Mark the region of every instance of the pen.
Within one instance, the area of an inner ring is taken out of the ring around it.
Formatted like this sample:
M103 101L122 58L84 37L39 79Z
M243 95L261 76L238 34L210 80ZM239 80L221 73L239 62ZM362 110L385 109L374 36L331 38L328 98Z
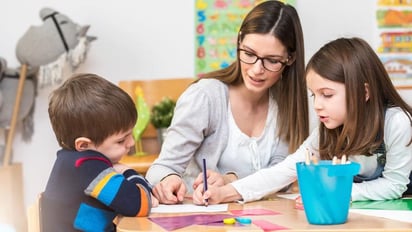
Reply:
M203 180L204 188L204 192L206 192L208 187L207 182L207 176L206 169L207 171L206 166L206 161L204 157L203 160ZM208 205L208 199L204 199L205 203L206 208Z

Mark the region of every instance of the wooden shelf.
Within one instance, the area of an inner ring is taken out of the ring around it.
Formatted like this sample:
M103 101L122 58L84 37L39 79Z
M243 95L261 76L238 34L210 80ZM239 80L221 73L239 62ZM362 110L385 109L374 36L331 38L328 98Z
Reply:
M150 166L158 156L158 154L149 154L145 155L138 155L140 156L134 155L124 155L120 162L125 164L129 166L135 170L139 173L143 175L145 175Z

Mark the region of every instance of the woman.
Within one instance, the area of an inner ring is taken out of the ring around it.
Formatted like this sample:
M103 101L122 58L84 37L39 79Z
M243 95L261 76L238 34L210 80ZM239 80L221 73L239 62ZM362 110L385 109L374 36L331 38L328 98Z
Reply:
M243 21L238 33L237 60L226 68L209 73L192 85L182 94L177 103L174 116L161 150L159 157L148 170L146 177L155 186L153 192L161 203L174 204L182 201L187 191L201 187L202 180L201 176L202 159L206 158L209 170L208 185L219 186L247 176L262 168L271 166L283 160L289 153L294 152L308 135L309 128L307 90L304 80L304 50L302 29L296 9L279 1L265 1L252 9Z

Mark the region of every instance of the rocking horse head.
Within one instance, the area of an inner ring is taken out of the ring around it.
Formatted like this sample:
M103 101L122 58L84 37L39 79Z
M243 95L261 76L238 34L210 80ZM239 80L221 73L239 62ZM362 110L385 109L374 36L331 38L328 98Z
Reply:
M67 53L78 45L83 37L87 43L96 39L96 37L88 36L86 34L89 28L89 25L81 26L74 22L69 17L50 8L44 8L40 10L40 17L44 23L39 26L31 26L20 39L17 44L16 53L17 58L21 64L27 64L34 67L45 65L57 60L63 53Z
M42 86L50 86L54 84L60 84L68 75L62 71L73 71L85 59L89 43L97 38L86 35L90 25L81 26L74 22L68 17L50 8L44 8L40 10L40 17L43 23L39 26L30 26L28 29L18 41L16 47L16 57L23 67L27 67L26 81L24 83L24 88L21 96L18 119L23 121L23 139L29 140L33 132L33 114L35 96L38 88ZM20 67L12 68L8 68L5 60L0 57L0 127L6 128L10 123L17 92L21 71Z

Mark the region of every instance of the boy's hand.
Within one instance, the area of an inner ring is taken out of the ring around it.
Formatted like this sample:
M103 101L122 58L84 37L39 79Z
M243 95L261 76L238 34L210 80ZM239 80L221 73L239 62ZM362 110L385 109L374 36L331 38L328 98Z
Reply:
M126 170L130 169L130 167L121 163L115 163L114 165L113 163L113 167L117 173L123 174Z

